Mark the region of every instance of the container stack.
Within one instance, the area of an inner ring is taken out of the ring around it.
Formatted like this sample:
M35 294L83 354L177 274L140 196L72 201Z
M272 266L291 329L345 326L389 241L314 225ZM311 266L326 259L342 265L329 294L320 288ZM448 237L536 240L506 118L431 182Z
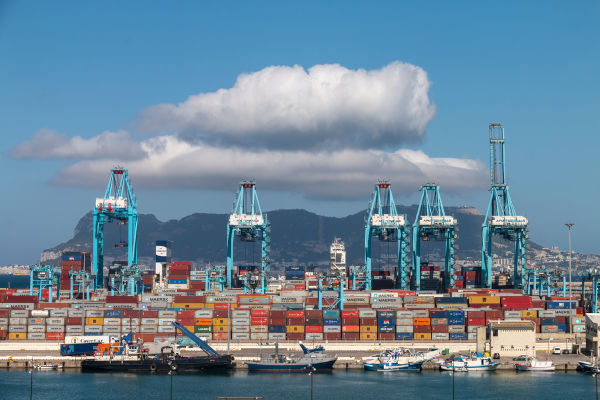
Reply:
M378 340L395 340L396 312L389 310L382 310L377 312L377 324Z
M286 317L287 311L280 309L272 309L269 311L265 310L269 317L269 325L268 329L269 335L269 340L279 339L280 340L285 340L287 331L286 330Z
M353 310L345 310L347 309L341 311L342 323L342 340L351 340L356 341L360 339L360 324L359 311L355 309Z
M323 310L323 340L340 340L341 338L342 327L341 325L342 321L340 311L338 310Z
M305 333L305 310L287 310L287 324L286 326L287 340L303 340Z
M323 340L323 325L324 323L322 310L305 310L305 336L306 340Z

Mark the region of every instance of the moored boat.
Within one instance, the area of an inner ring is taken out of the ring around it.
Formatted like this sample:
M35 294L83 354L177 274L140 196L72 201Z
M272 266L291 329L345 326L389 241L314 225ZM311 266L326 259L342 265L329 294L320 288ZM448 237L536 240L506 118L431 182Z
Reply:
M480 353L476 353L469 356L458 356L453 359L446 360L444 363L440 364L440 369L442 370L459 372L478 371L491 371L496 370L499 364L491 359L489 356L484 356Z
M537 360L532 357L529 357L528 360L523 363L519 363L515 364L516 370L519 371L539 371L548 372L555 371L555 366L552 360L540 361Z
M367 358L363 361L363 366L366 371L378 371L382 372L391 371L420 371L422 368L422 364L435 358L439 355L439 350L434 348L427 351L414 353L410 349L400 348L396 348L392 350L386 350L375 356Z
M260 357L259 361L246 363L249 371L285 372L310 372L316 370L331 370L337 359L337 356L330 356L324 353L324 348L320 346L314 349L308 349L302 344L300 344L304 354L297 356L288 356L279 354L279 345L276 341L275 348L275 353Z

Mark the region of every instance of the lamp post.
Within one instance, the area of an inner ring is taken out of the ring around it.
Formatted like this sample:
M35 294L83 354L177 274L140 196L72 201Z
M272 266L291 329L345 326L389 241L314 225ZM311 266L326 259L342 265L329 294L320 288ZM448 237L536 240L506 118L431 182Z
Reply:
M574 225L574 223L566 223L565 225L568 229L569 252L569 307L570 315L571 317L572 309L572 255L572 250L571 233L571 229Z

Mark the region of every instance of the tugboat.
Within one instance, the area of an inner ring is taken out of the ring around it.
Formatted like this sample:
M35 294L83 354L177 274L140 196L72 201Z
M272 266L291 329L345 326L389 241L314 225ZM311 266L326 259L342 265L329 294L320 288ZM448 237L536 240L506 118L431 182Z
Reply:
M152 373L169 372L197 372L209 370L226 370L234 367L233 356L220 354L178 322L171 322L174 326L202 349L208 356L182 357L175 345L161 347L161 354L157 356L149 356L146 351L140 349L141 345L132 343L128 340L122 340L115 353L113 345L110 355L97 358L83 360L81 364L82 372L148 372Z
M320 346L313 349L309 349L301 343L299 344L304 354L297 356L286 356L279 353L279 345L277 340L275 347L275 353L265 356L261 356L260 361L256 362L247 362L248 371L290 372L310 372L316 370L331 370L338 356L330 356L324 353L324 348Z
M496 370L499 364L491 359L489 356L484 356L480 353L475 353L468 356L458 356L453 359L450 359L440 365L441 370L458 372L479 371L491 371Z

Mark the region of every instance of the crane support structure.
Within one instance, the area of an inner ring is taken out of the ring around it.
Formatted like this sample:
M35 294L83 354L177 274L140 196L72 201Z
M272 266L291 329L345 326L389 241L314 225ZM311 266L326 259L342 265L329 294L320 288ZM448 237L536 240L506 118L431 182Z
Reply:
M416 290L420 290L421 267L421 241L436 240L445 241L445 262L444 266L445 278L445 288L455 288L455 271L454 267L455 261L455 245L457 220L451 216L446 216L439 190L439 186L434 184L427 184L420 188L421 194L421 198L413 225L412 234L413 275L414 287Z
M484 222L482 226L482 264L481 283L482 287L492 288L492 239L494 235L498 235L509 241L514 242L513 274L513 283L515 288L525 288L525 278L522 269L526 267L526 247L528 223L527 218L517 215L509 192L509 187L506 181L504 137L504 125L492 123L489 126L490 148L491 195Z
M128 267L137 270L137 247L138 249L137 238L138 212L136 206L136 201L132 186L129 180L127 169L117 167L112 169L107 187L103 198L97 198L95 204L93 215L93 246L92 273L95 277L95 288L102 287L103 283L104 251L104 236L103 234L104 224L116 221L123 224L127 222L128 228L128 240L126 243L120 242L117 247L128 247ZM137 271L132 273L137 276Z
M47 265L35 265L30 268L30 295L34 295L34 288L38 288L38 297L41 302L44 289L48 289L48 302L53 303L53 288L56 284L56 290L57 300L60 300L60 273L55 272L54 267Z
M256 190L256 182L248 181L241 182L232 213L230 214L227 226L227 245L226 282L227 288L232 288L233 272L233 250L235 237L237 237L242 241L250 242L261 241L261 293L265 293L270 261L269 257L270 253L270 224L268 220L267 215L262 213Z
M372 289L372 238L375 237L382 241L391 242L397 242L397 269L396 284L398 288L405 289L409 289L408 252L408 234L409 228L405 215L398 215L391 189L391 184L387 181L380 180L376 185L370 202L369 211L365 227L365 261L363 279L360 286L366 290Z

